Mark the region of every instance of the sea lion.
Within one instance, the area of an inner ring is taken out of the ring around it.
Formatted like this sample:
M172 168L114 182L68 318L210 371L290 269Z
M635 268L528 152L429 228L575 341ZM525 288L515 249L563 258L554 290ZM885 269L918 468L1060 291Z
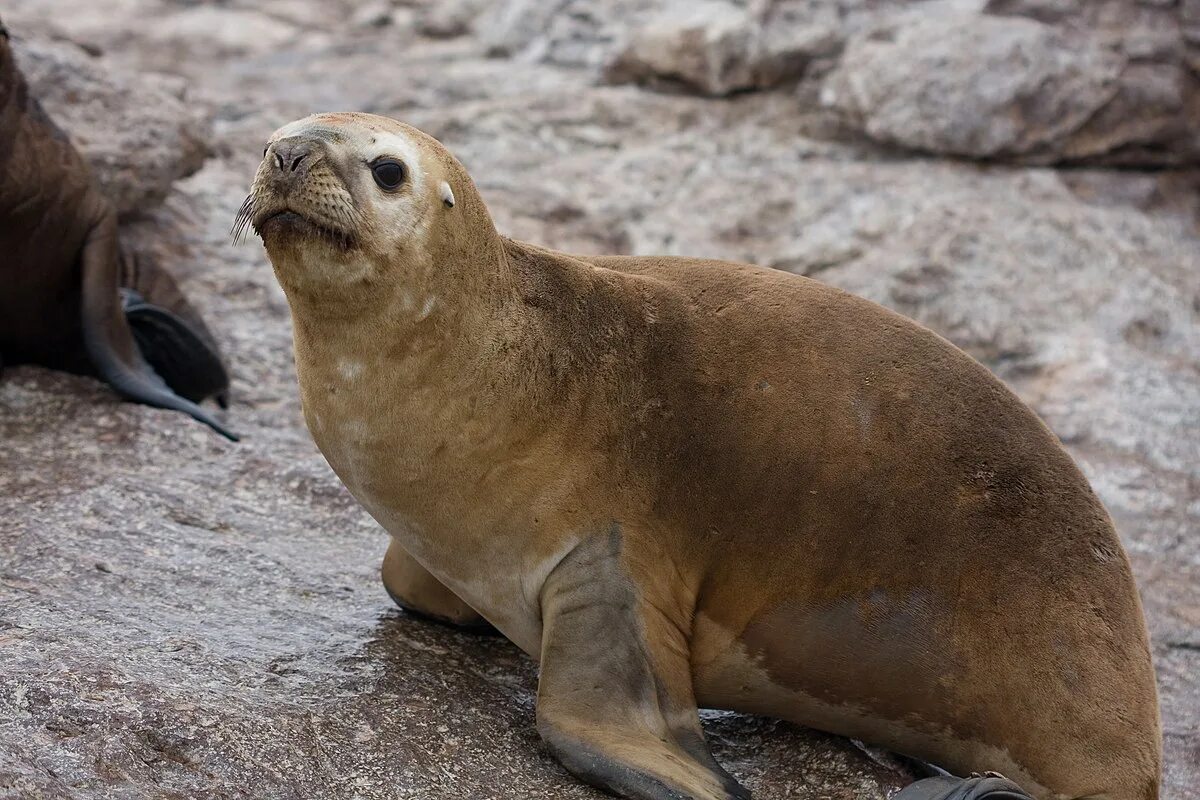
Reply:
M32 363L79 373L98 375L128 400L187 413L232 440L238 438L197 403L213 395L224 406L229 379L211 335L169 275L155 263L140 261L119 243L116 207L98 188L84 159L31 95L11 51L8 34L0 24L0 253L0 364Z
M569 255L500 236L468 173L438 141L402 123L371 115L335 112L288 123L271 137L234 231L257 231L292 308L299 387L307 426L337 475L410 557L409 580L440 585L539 661L538 730L563 765L586 781L631 798L744 798L749 794L708 754L696 705L766 714L884 746L961 775L992 770L1008 776L925 780L905 789L909 797L1155 798L1162 749L1156 691L1142 611L1129 564L1109 517L1075 464L1045 425L987 369L933 332L878 305L813 280L747 265L685 258Z

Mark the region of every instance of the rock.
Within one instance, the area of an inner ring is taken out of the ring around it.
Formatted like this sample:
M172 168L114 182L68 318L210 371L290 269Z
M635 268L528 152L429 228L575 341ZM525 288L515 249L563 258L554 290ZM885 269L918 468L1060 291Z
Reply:
M385 27L392 24L395 10L390 0L378 0L371 2L360 5L350 17L350 24L355 27Z
M1200 82L1195 74L1196 50L1187 40L1188 10L1169 4L1146 6L1115 0L990 0L986 14L908 15L855 36L822 93L822 101L842 114L847 125L884 144L960 157L1040 163L1071 162L1153 166L1200 163Z
M620 38L632 27L640 25L660 7L660 0L606 0L602 8L592 0L560 0L556 3L537 0L496 0L487 4L474 26L476 34L492 56L505 56L568 67L598 68L606 61L613 41Z
M556 4L540 2L536 0L507 0L492 5L479 28L481 39L491 56L510 56L522 53L534 60L543 56L547 49L551 22L561 18Z
M1193 48L1200 47L1200 0L1182 0L1180 7L1180 15L1185 41Z
M859 29L904 12L909 5L901 0L704 0L697 3L680 0L606 0L601 6L592 0L564 0L548 3L521 0L497 0L488 4L473 28L490 53L563 66L599 69L602 74L618 68L607 80L656 84L665 81L704 92L712 68L754 75L743 88L765 88L808 75L839 51L846 37ZM974 0L926 0L921 7L931 13ZM652 51L656 43L675 51L673 59ZM465 0L452 0L452 6Z
M198 170L208 154L211 129L204 111L191 106L182 81L164 76L131 75L105 68L103 59L92 58L84 50L68 42L22 36L15 40L18 62L28 80L31 90L58 125L65 130L94 168L99 183L123 216L142 213L161 203L175 181Z
M1123 53L1126 64L1119 77L1117 94L1076 137L1075 151L1086 153L1088 160L1100 163L1153 166L1200 163L1200 40L1196 25L1200 18L1200 6L1193 1L1132 3L1125 0L989 0L985 10L991 14L1028 16L1055 24L1062 29L1099 40Z
M227 55L272 52L299 34L300 26L288 19L286 15L276 16L254 9L230 8L218 5L196 4L169 15L158 16L148 21L141 36L164 43L183 53L196 53L200 47L207 52Z
M789 35L770 35L771 28L748 9L725 2L706 1L698 4L678 3L667 8L644 27L637 28L606 69L606 79L613 83L669 81L678 82L707 95L720 96L743 90L764 88L801 75L807 63L813 56L829 52L837 41L832 31L818 26L788 31Z
M420 33L435 38L451 38L463 36L470 32L477 17L487 8L487 3L480 0L445 0L423 8L417 18L417 28Z
M916 150L982 159L1015 158L1032 161L1079 159L1105 151L1090 148L1078 133L1118 94L1118 78L1125 64L1119 53L1095 39L1068 35L1049 25L1030 19L966 15L919 18L888 31L858 37L850 44L822 92L822 102L842 112L852 124L877 141Z

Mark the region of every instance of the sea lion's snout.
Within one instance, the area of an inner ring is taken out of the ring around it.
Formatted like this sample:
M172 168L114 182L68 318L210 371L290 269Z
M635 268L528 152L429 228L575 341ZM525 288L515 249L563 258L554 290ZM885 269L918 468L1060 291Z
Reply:
M251 190L235 221L233 233L238 238L251 226L269 247L273 241L287 240L294 244L304 239L317 239L344 251L355 247L361 215L352 194L321 137L301 133L272 140L266 148Z
M263 162L272 181L287 194L287 189L302 182L307 176L312 165L320 161L323 156L320 141L304 136L293 136L275 141L268 146Z
M319 157L320 143L316 140L305 137L293 136L286 139L281 139L269 146L265 160L274 168L274 175L285 181L303 177L314 160Z

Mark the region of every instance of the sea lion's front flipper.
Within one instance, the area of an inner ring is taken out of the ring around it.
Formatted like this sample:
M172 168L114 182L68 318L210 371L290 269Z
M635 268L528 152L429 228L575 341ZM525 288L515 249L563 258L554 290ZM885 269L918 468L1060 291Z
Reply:
M621 531L616 525L610 533L583 541L548 575L541 594L543 629L537 711L538 731L558 759L579 778L625 797L641 800L746 800L750 793L714 761L704 740L692 688L688 643L678 621L670 620L647 599L646 590L632 582L620 563Z
M125 398L156 407L180 411L208 425L219 433L234 441L238 438L211 415L194 403L173 393L142 356L120 305L117 284L118 256L116 215L108 211L90 231L81 253L82 273L82 316L84 343L90 358L101 377Z
M974 775L965 779L947 775L928 778L914 782L895 795L894 800L1032 800L1031 796L1010 780L995 773L989 773L982 775Z
M394 602L406 611L446 624L482 633L499 633L476 610L462 600L414 559L394 538L390 544L382 564L381 575L385 588Z

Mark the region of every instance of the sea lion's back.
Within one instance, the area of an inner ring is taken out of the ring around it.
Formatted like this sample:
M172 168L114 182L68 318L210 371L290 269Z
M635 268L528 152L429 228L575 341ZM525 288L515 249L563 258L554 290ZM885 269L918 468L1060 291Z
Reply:
M656 503L718 555L709 566L694 645L698 687L706 702L753 712L790 705L792 720L875 741L961 769L989 747L1010 751L996 762L1027 780L1074 787L1109 761L1124 763L1130 785L1154 788L1157 721L1144 623L1131 570L1109 516L1068 453L1037 415L984 366L930 330L874 303L810 279L734 263L675 258L589 258L590 262L655 285L677 312L662 315L671 342L684 342L656 386L686 429L671 440L681 456L659 455L654 462L671 466ZM1087 737L1089 758L1066 759L1040 746L1067 736Z

